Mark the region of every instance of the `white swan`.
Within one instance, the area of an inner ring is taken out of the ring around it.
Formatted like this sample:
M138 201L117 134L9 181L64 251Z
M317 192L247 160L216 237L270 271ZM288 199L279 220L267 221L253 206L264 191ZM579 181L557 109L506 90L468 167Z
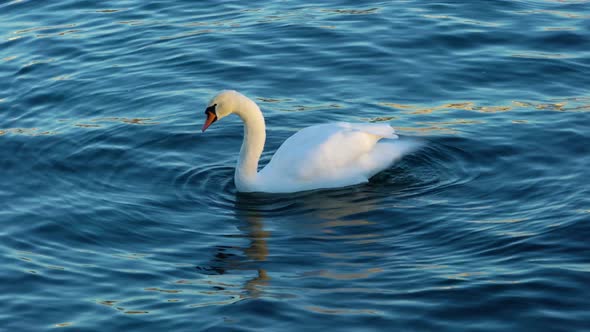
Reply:
M264 117L256 103L242 94L232 90L221 92L211 100L205 112L207 118L202 129L203 133L212 123L232 113L238 115L244 123L244 137L234 177L237 190L241 192L253 192L286 193L316 189L342 187L367 182L370 177L385 169L415 146L415 143L398 140L393 128L387 124L355 124L342 122L321 124L305 128L288 138L279 148L266 166L258 173L258 163L264 147L266 135Z

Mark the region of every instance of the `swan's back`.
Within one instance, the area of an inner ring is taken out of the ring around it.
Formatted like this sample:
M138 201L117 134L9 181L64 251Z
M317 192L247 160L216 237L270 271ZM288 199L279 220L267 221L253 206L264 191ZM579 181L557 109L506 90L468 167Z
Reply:
M305 128L287 139L274 155L269 163L259 174L265 191L274 192L286 192L346 186L366 182L373 175L389 166L403 154L397 145L398 140L393 128L386 124L355 124L338 122L318 125Z

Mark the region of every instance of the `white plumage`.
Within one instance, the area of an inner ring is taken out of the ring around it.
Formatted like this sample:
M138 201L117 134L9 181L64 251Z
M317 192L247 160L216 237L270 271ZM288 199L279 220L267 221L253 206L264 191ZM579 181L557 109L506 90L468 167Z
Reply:
M357 124L341 122L321 124L305 128L288 138L275 153L270 162L258 173L258 162L264 146L265 136L265 124L261 111L253 101L235 91L224 91L212 99L207 112L214 110L214 119L204 124L203 131L213 122L232 113L239 115L244 122L244 140L235 173L235 181L238 191L249 192L285 193L325 188L336 188L367 182L370 177L387 168L394 162L416 147L416 143L399 140L393 128L386 124Z

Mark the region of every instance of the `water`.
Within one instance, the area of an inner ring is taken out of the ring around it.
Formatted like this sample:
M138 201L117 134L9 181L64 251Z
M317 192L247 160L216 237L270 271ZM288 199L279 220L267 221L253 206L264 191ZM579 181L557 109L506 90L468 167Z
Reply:
M358 331L579 331L590 328L590 173L590 125L590 2L582 0L390 1L340 1L311 5L296 1L60 1L3 1L0 5L0 254L0 331L38 331L58 329L77 331L284 331L319 330ZM337 190L281 195L237 195L232 174L241 141L241 124L237 118L226 118L200 134L207 100L224 87L238 90L257 101L266 115L268 136L263 164L289 135L306 126L332 121L392 123L402 136L418 136L427 145L366 184Z

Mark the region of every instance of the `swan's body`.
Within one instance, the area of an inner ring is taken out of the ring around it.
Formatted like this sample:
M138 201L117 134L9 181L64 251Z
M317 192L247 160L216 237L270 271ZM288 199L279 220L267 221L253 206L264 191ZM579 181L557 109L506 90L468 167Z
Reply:
M237 189L241 192L254 192L285 193L317 189L342 187L367 182L369 178L388 167L412 148L413 144L400 141L391 126L386 124L355 124L342 122L321 124L305 128L288 138L279 148L266 166L258 173L258 161L263 150L266 136L264 119L261 111L253 101L235 91L225 91L213 98L206 112L209 117L203 128L203 131L213 122L232 113L239 115L244 123L244 138L234 177Z

